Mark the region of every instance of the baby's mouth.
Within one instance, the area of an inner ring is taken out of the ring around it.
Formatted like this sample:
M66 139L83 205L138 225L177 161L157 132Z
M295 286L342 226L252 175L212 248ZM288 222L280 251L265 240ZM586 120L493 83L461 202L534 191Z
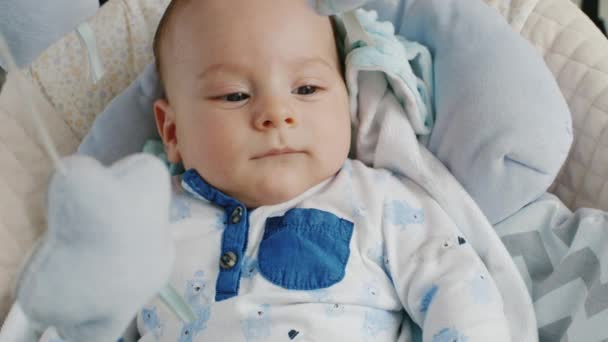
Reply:
M269 157L273 157L291 154L303 153L303 151L300 151L289 148L281 148L277 149L271 149L253 157L252 160L260 159Z

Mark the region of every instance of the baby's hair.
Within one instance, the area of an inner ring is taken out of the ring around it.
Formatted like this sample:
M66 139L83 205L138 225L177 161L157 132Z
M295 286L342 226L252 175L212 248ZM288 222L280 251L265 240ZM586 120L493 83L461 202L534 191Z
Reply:
M156 69L162 85L164 85L162 54L162 50L164 37L170 29L180 5L183 6L192 0L172 0L169 4L162 17L157 28L153 41L153 53L154 53ZM331 23L332 31L336 44L341 74L344 75L343 43L340 37L341 33L338 22L334 16L329 17Z
M164 13L159 23L153 39L153 53L154 53L156 69L158 73L161 83L164 83L163 80L162 55L163 37L166 36L171 26L174 17L179 5L183 5L189 2L191 0L172 0L169 4Z
M333 15L329 17L332 29L332 33L334 38L337 51L339 65L340 67L340 72L343 78L345 78L345 55L344 51L345 49L344 44L344 40L342 37L345 35L344 30L340 25L336 16Z

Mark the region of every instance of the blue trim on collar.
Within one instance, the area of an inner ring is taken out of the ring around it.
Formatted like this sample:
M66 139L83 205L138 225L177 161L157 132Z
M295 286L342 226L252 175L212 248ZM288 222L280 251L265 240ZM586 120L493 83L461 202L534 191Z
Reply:
M249 213L245 205L233 198L223 193L212 186L201 177L196 170L191 169L182 174L182 186L189 192L194 192L193 195L204 199L224 209L227 219L222 239L221 252L217 259L219 271L216 286L216 291L215 300L220 301L231 298L238 295L240 279L242 275L243 263L246 248L247 248L249 229ZM220 266L222 257L231 254L237 257L236 264L231 268L224 268Z
M197 195L202 197L208 201L224 208L229 207L241 206L244 208L245 206L237 200L225 194L208 183L203 179L195 169L190 169L184 173L181 180L186 183Z

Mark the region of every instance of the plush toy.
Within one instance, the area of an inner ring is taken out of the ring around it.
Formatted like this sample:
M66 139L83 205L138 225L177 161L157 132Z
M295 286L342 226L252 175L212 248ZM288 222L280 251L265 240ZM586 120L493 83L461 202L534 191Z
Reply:
M167 283L173 265L174 249L168 227L169 223L170 179L165 165L157 158L140 154L123 159L107 169L92 158L81 156L66 158L52 177L48 192L48 229L36 250L24 267L19 279L15 307L6 324L24 324L26 329L7 328L0 341L37 341L48 327L53 326L64 341L116 341L123 333L139 308L154 297Z
M0 342L18 342L38 341L44 331L51 326L55 327L60 336L67 341L115 341L120 337L140 306L159 293L167 283L173 262L174 252L168 230L168 216L170 196L169 175L163 163L148 155L136 155L124 159L107 168L92 158L79 156L64 159L59 163L48 188L48 228L22 270L17 282L16 301L0 332ZM0 34L3 42L0 57L0 70L10 72L30 65L43 50L75 28L88 51L93 73L100 77L102 71L94 53L95 45L93 32L83 22L94 14L99 6L98 0L54 0L46 1L22 0L2 0L0 4ZM16 76L23 87L27 87L22 78Z

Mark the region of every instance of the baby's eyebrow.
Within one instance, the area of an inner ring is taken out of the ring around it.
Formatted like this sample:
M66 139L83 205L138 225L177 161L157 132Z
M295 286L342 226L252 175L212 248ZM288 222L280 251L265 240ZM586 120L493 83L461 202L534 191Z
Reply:
M329 63L324 59L321 57L318 56L314 57L305 57L296 59L293 63L294 67L299 69L303 69L307 67L322 66L329 69L330 70L334 70L335 68Z
M248 73L247 67L234 63L216 63L208 67L197 75L196 79L202 80L212 74L217 73L235 74L242 75ZM289 63L290 67L296 70L306 69L307 68L320 66L332 71L336 69L323 58L318 56L313 57L302 57L296 58Z
M201 80L207 77L212 74L221 72L223 73L238 74L242 74L247 72L245 67L238 64L228 63L216 63L208 67L197 75L197 79Z

